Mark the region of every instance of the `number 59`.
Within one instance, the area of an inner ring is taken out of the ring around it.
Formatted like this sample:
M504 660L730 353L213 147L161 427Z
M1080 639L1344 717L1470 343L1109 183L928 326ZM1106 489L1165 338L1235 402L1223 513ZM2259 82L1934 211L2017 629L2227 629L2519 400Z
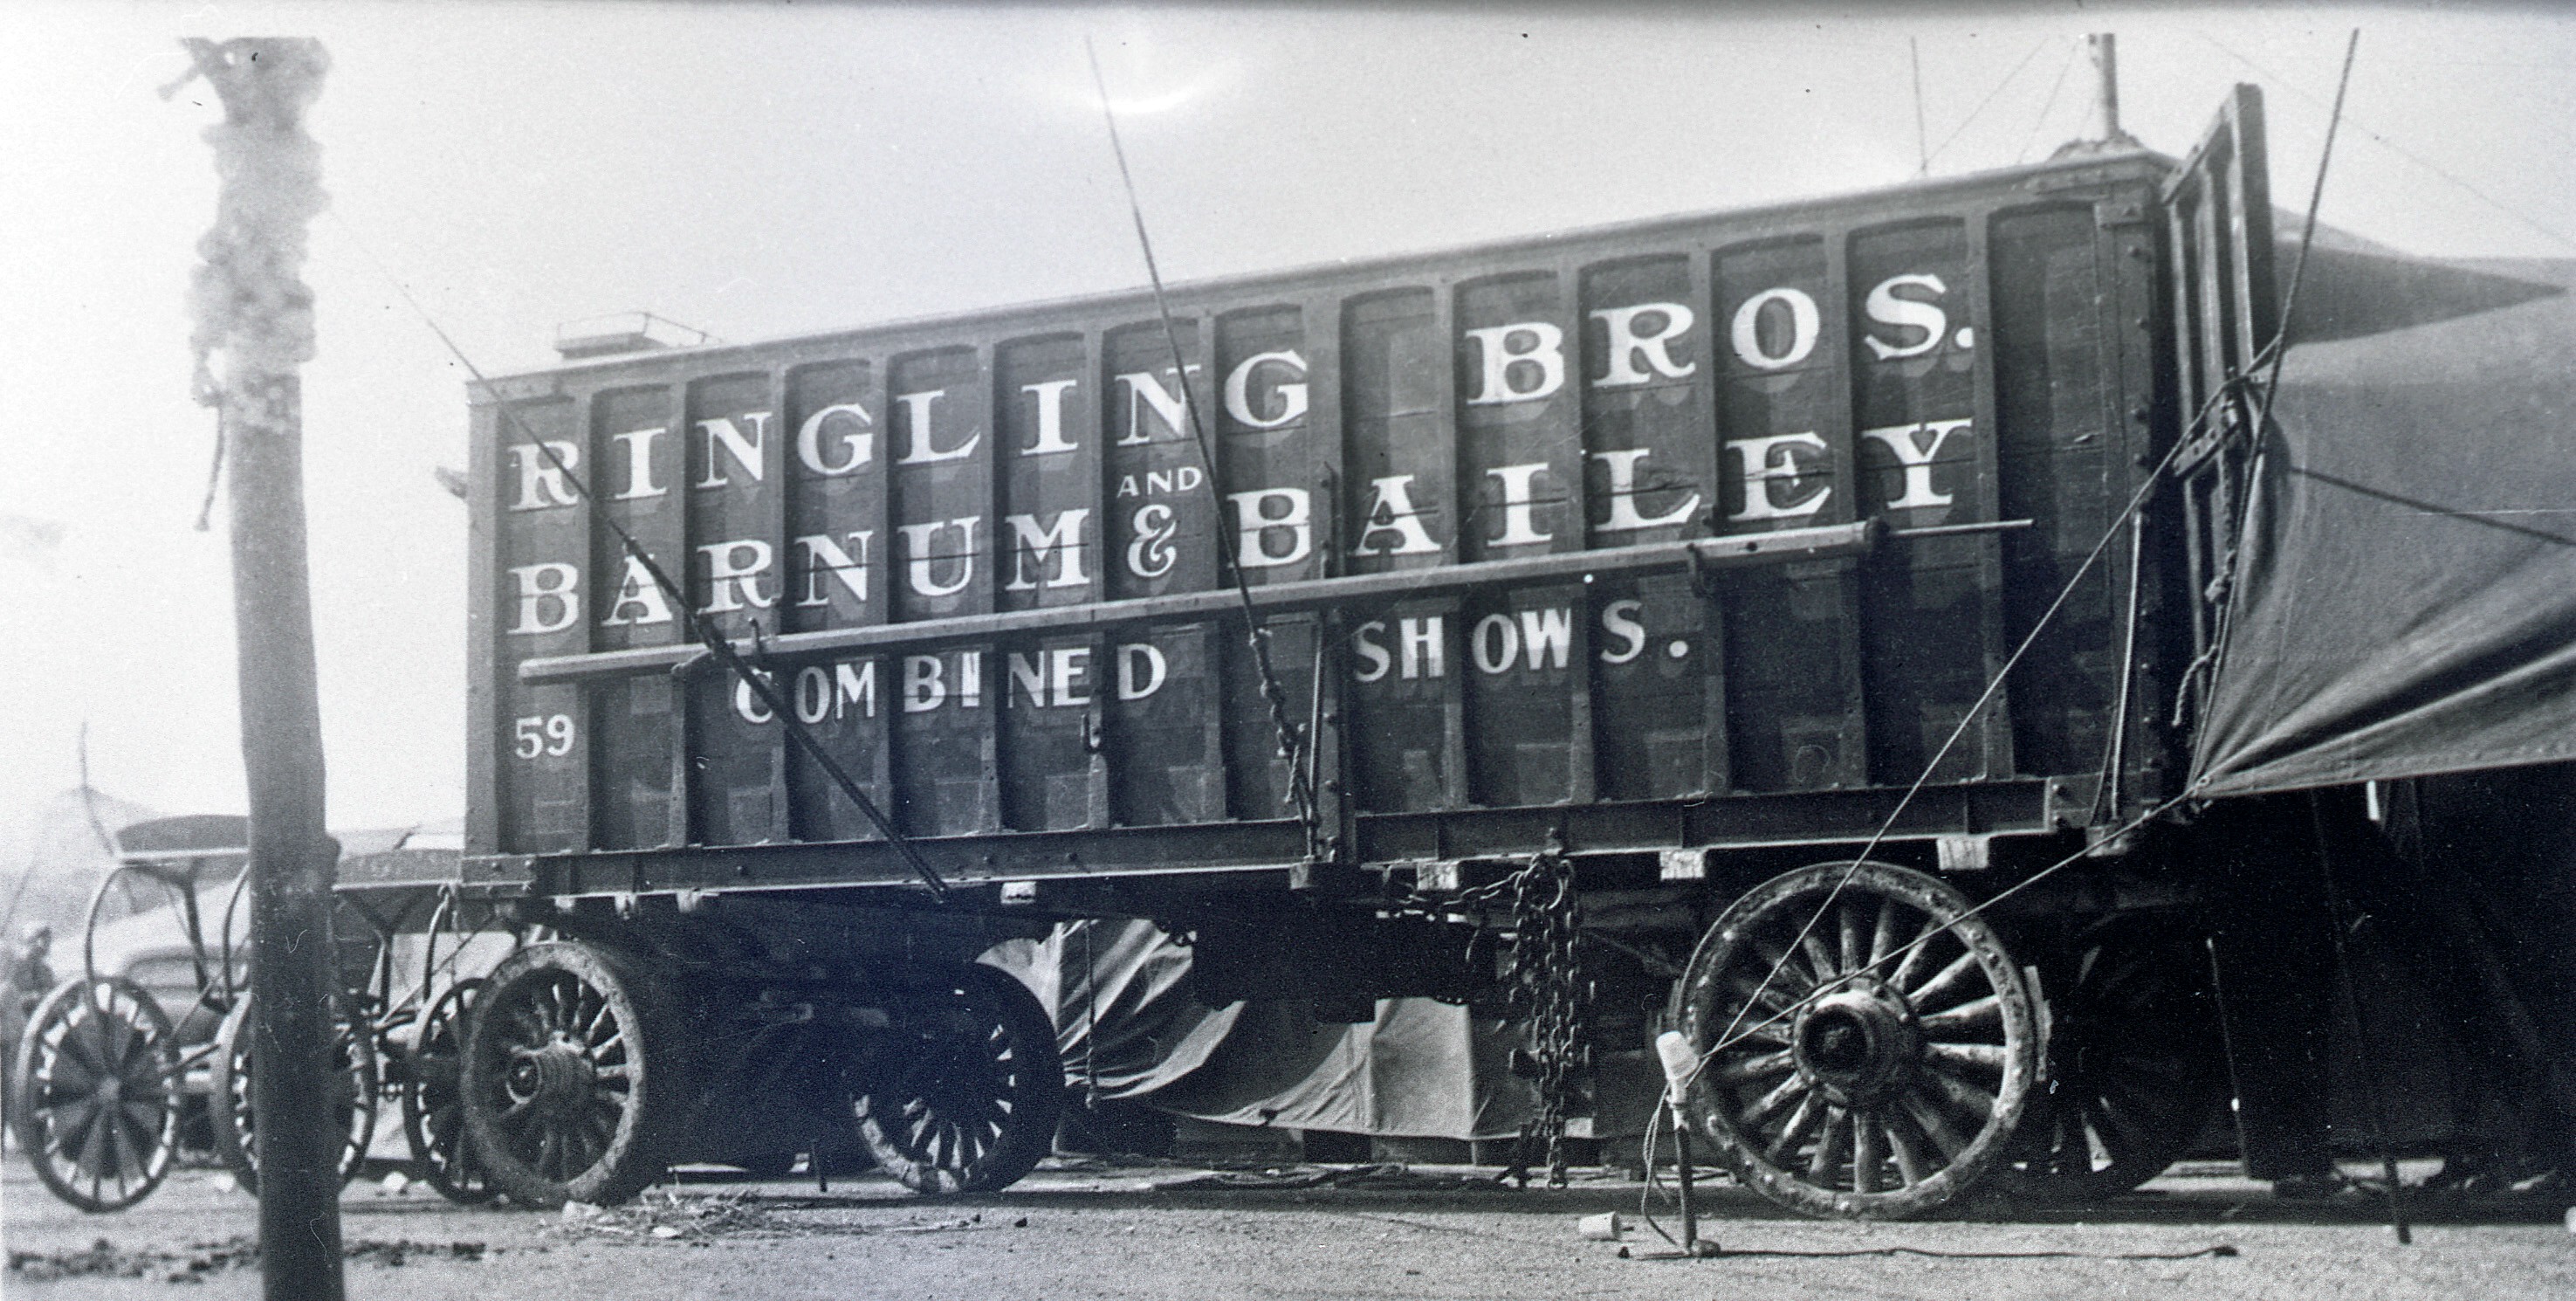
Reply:
M541 755L562 756L572 749L575 735L573 720L565 713L548 716L529 716L516 719L514 747L517 756L524 759L533 759Z

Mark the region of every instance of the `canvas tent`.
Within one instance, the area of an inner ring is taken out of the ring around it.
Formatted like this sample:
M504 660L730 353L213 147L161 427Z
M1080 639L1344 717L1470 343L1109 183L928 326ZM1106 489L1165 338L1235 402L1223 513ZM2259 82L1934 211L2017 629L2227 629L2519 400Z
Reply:
M1530 1089L1507 1069L1510 1041L1501 1022L1422 997L1378 1000L1372 1020L1351 1024L1317 1021L1302 1001L1248 1002L1210 1009L1189 996L1189 950L1146 921L1096 921L1060 925L1047 939L1001 945L989 958L1028 984L1054 1012L1068 1078L1076 1088L1103 1098L1141 1100L1167 1112L1225 1123L1395 1137L1494 1139L1514 1135L1529 1112Z
M2298 293L2280 385L2260 456L2217 674L2197 734L2193 793L2211 798L2576 759L2576 293L2576 261L2431 261L2405 258L2344 238L2318 244Z
M2576 759L2576 292L2576 261L2429 262L2327 230L2312 248L2292 316L2293 337L2259 460L2220 660L2197 733L2193 794L2213 798ZM1381 1000L1372 1022L1318 1023L1296 1002L1202 1007L1187 993L1188 950L1145 922L1078 923L994 955L1054 1008L1069 1075L1086 1090L1208 1120L1379 1135L1491 1139L1512 1135L1530 1112L1531 1090L1507 1070L1510 1041L1502 1025L1426 999ZM2278 262L2285 282L2297 253L2285 244Z

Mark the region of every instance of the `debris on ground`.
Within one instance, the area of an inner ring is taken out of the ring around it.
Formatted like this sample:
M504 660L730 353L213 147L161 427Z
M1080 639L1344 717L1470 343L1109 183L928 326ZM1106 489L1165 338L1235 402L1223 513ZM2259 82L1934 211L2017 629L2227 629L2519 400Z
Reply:
M540 1231L548 1234L637 1239L698 1244L720 1237L779 1237L800 1235L810 1230L778 1220L774 1208L755 1192L747 1190L709 1194L685 1194L673 1185L649 1189L632 1204L610 1207L574 1202L565 1203L557 1220Z
M261 1256L256 1239L244 1234L219 1242L199 1242L183 1250L149 1248L121 1249L105 1238L96 1239L89 1249L69 1252L12 1251L6 1269L10 1278L33 1282L47 1282L76 1277L144 1278L157 1276L170 1283L195 1283L219 1273L256 1267ZM401 1267L414 1258L477 1262L500 1251L481 1242L459 1241L442 1244L407 1240L387 1241L360 1239L343 1243L344 1257L386 1268Z
M1295 1165L1208 1171L1182 1178L1159 1181L1152 1185L1153 1191L1212 1190L1261 1191L1314 1189L1322 1187L1400 1191L1479 1191L1493 1187L1492 1181L1479 1176L1435 1174L1413 1170L1402 1164L1385 1163L1350 1166Z

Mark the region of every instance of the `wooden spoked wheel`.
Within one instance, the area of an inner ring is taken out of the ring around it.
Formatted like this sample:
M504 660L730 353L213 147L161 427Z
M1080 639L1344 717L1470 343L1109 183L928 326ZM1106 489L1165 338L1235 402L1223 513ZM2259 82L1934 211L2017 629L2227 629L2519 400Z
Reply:
M688 1056L678 1018L638 965L618 953L579 942L552 942L524 947L492 971L467 1021L461 1079L468 1148L492 1186L522 1205L548 1207L572 1201L605 1204L622 1201L660 1177L673 1125L687 1103Z
M2054 1202L2094 1201L2127 1192L2159 1174L2180 1156L2208 1121L2225 1090L2225 1065L2205 950L2179 920L2123 916L2095 922L2040 967L2048 1010L2047 1083L2004 1174L2004 1188L2018 1196Z
M123 979L73 980L56 987L31 1014L11 1070L12 1120L20 1144L43 1183L65 1202L91 1214L123 1210L148 1196L169 1173L178 1127L180 1062L170 1021L145 990Z
M439 1194L462 1205L489 1201L496 1193L473 1154L465 1121L461 1074L467 1016L485 981L478 978L456 982L433 1001L421 1019L414 1043L406 1056L400 1097L405 1136L412 1158Z
M210 1115L215 1151L243 1190L255 1196L259 1190L252 1052L254 999L244 993L217 1030L211 1070ZM374 1134L380 1070L370 1025L335 999L330 1105L334 1129L344 1136L337 1167L343 1184L355 1177L365 1162Z
M1734 902L1705 939L1675 991L1671 1017L1704 1061L1689 1095L1693 1127L1715 1143L1743 1183L1777 1203L1811 1214L1844 1218L1895 1218L1923 1213L1954 1199L2000 1162L2042 1073L2035 1012L2020 975L1996 934L1955 889L1918 871L1868 862L1816 865L1776 877Z
M878 1165L914 1191L938 1194L994 1191L1021 1179L1049 1151L1063 1104L1064 1083L1054 1026L1044 1006L1018 981L998 969L973 963L960 969L946 986L929 988L897 1009L893 1025L871 1044L854 1067L851 1107L860 1138Z

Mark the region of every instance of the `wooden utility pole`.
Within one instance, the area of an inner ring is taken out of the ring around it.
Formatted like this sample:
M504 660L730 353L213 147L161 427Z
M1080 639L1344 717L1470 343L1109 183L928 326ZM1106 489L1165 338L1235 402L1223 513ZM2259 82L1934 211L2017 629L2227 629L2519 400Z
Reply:
M336 979L330 915L337 848L325 832L324 785L301 480L299 366L313 355L312 299L300 278L308 222L321 209L317 145L303 132L302 113L319 91L328 60L319 43L301 38L184 42L197 67L222 98L227 120L207 131L221 178L217 222L199 244L205 259L193 283L200 399L215 405L227 458L242 738L248 791L253 1021L253 1096L264 1292L269 1301L338 1301L343 1296L338 1169L344 1140L332 1115L339 1068L331 1008ZM211 360L218 353L223 374L218 385Z

